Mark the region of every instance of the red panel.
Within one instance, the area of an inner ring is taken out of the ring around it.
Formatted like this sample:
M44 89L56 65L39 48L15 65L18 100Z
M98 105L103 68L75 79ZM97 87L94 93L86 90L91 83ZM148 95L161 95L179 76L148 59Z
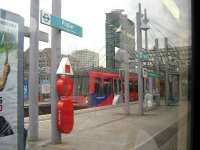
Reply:
M118 78L121 76L119 74L107 73L100 72L96 72L92 71L91 73L90 71L90 75L91 77L100 78Z
M71 98L63 98L58 102L57 107L57 126L58 130L62 133L70 133L72 131L74 122L74 112L72 100Z
M132 101L137 101L138 99L138 93L134 91L132 92L130 92L129 95L129 100Z
M70 65L65 65L65 73L70 73Z
M58 96L72 96L73 92L73 81L70 77L66 76L64 77L59 77L56 81L56 88Z

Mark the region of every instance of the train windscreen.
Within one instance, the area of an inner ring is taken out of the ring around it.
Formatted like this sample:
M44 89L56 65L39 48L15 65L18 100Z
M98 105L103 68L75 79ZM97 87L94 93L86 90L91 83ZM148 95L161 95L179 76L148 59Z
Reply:
M74 94L72 95L77 96L88 96L89 94L89 77L87 76L77 76L73 78L74 82Z

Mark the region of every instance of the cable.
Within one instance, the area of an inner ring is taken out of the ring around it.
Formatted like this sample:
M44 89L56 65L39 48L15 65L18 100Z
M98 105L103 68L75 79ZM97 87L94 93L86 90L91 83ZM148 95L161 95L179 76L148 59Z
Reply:
M185 39L179 35L175 32L174 32L171 30L160 24L156 21L153 19L152 19L151 23L160 27L166 30L166 31L171 33L180 38Z

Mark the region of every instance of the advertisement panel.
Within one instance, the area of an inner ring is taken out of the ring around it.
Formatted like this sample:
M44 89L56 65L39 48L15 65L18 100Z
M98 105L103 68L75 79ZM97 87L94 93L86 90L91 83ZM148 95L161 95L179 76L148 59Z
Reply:
M22 110L23 110L23 68L23 37L22 33L23 25L23 18L13 13L0 9L0 149L5 150L23 150L23 114Z
M41 83L41 93L44 94L50 94L50 81L48 80L42 80Z

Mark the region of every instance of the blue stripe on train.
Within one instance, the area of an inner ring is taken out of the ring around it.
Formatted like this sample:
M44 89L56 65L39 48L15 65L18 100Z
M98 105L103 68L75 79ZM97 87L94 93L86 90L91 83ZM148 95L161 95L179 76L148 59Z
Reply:
M91 105L94 106L95 106L101 103L106 100L108 96L98 96L98 97L94 94L92 94L91 97Z

